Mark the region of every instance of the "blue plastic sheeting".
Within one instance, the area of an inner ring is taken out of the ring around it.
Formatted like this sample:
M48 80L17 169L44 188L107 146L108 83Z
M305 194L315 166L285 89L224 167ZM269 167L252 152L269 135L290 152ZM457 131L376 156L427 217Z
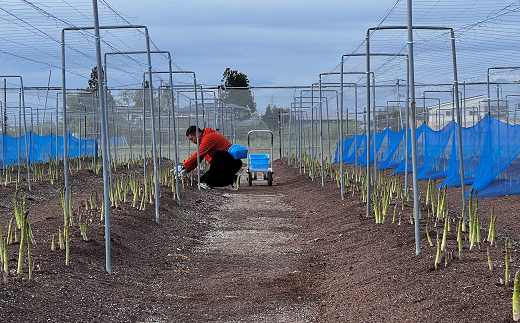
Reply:
M488 116L487 129L487 135L483 143L479 158L478 166L470 165L477 168L472 187L478 192L478 198L485 198L520 193L520 161L518 157L520 150L520 126L506 124ZM469 191L467 196L469 197Z
M386 141L382 143L388 146L385 154L383 154L383 159L381 159L378 169L383 169L396 168L401 162L404 158L405 148L404 142L405 129L400 130L402 131L396 133L392 131L388 131Z
M363 135L357 135L357 139L355 140L353 137L353 142L349 151L349 152L348 156L344 163L353 163L357 161L358 164L360 161L360 154L362 154L366 148L366 143L365 145L366 138L367 138L365 133L361 134ZM357 140L357 145L354 144L356 144L356 140Z
M489 126L489 123L497 120L487 116L474 125L474 126L466 128L464 127L461 128L462 140L462 147L464 162L464 179L466 185L473 183L479 163L481 154L486 152L484 145L485 145ZM461 185L460 166L458 136L456 129L456 124L454 124L454 128L453 139L451 144L452 148L450 156L450 163L446 180L439 185L443 186L445 185L449 187Z
M472 127L461 128L464 174L465 184L472 184L472 188L478 192L478 198L486 198L520 193L520 129L520 125L511 125L500 121L490 116L486 116ZM461 186L460 174L459 143L457 125L454 121L440 130L436 131L423 124L416 131L418 174L418 179L429 179L446 178L439 186ZM412 173L411 152L411 141L409 141L408 151L405 155L404 149L404 131L396 133L386 129L381 133L375 135L378 169L390 169L395 168L394 174L402 174L405 170L406 163L408 163L408 171ZM344 163L354 163L355 150L358 156L358 164L366 167L366 136L361 134L358 138L358 148L354 150L354 138L347 138L344 142ZM335 162L340 161L337 148ZM372 166L374 161L372 152L370 162ZM371 135L371 147L374 139Z
M366 136L365 132L364 134L359 135L355 135L351 138L347 137L343 143L343 159L345 164L354 163L356 162L355 152L357 152L357 161L359 165L360 159L360 154L362 154L366 148L366 144L364 143ZM339 147L339 142L336 147L334 162L339 162L339 153L338 155ZM357 139L357 147L355 150L354 148ZM366 160L366 154L365 157Z
M58 136L51 134L44 136L37 135L32 132L28 132L27 141L27 146L29 149L30 162L46 162L53 158L63 158L63 147L64 143L63 136ZM22 165L27 163L26 134L19 137L12 137L6 134L5 136L0 135L0 162L1 160L0 169L4 165L9 166L18 164L19 157L22 161ZM78 139L69 134L67 138L69 158L74 158L82 156L97 156L97 140L93 139Z
M375 137L376 145L376 152L378 156L378 161L381 160L381 156L380 152L381 150L382 144L386 136L387 132L390 132L389 128L385 128L385 130L381 133L376 133ZM366 141L364 142L365 146L364 150L360 157L358 157L358 162L361 166L365 167L367 164L367 156ZM370 138L370 145L371 149L370 154L370 164L373 165L374 163L374 152L373 148L374 146L374 138L373 134Z
M344 141L343 144L343 156L348 156L349 152L349 151L354 143L354 137L350 138L347 137ZM340 157L339 154L340 143L339 142L336 144L335 157L333 161L334 163L338 162Z
M435 131L428 127L424 127L423 139L423 164L418 173L418 179L430 179L445 178L447 175L448 168L450 161L450 155L451 145L448 144L453 133L455 122L451 122L439 131Z
M427 126L423 124L419 127L416 130L417 154L418 156L417 160L418 168L419 169L423 163L424 158L420 156L423 154L424 138L423 134L425 129ZM409 131L408 150L406 154L407 158L403 158L396 168L395 173L400 174L404 174L406 167L406 161L408 164L407 169L410 174L412 172L412 168L411 151L412 151L411 144L411 131Z

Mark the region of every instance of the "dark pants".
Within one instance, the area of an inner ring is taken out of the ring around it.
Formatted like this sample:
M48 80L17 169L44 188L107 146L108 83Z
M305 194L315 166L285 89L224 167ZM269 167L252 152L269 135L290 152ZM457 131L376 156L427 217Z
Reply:
M212 156L212 158L209 169L206 173L201 176L201 183L205 183L211 187L220 187L230 185L232 184L234 179L234 175L239 171L242 166L242 162L240 159L236 159L227 151L215 151Z

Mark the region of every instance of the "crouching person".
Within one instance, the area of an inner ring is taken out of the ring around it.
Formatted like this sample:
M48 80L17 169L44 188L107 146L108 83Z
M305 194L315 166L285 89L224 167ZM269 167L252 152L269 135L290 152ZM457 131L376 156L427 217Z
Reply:
M209 127L202 130L193 125L186 130L186 135L191 142L195 144L199 143L199 154L202 161L203 157L210 165L209 169L201 176L200 183L200 188L209 189L216 187L222 187L231 185L231 190L238 190L239 184L239 178L238 173L242 166L242 161L233 157L228 150L232 145L226 137ZM180 164L178 171L184 175L197 167L197 150L181 166Z

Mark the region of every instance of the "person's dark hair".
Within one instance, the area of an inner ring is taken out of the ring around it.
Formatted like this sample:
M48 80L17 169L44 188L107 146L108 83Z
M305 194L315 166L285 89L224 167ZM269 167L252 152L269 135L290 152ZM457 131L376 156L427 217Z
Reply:
M195 136L197 132L197 127L194 125L192 125L188 127L186 131L186 136L190 136L189 135ZM198 130L198 131L200 134L203 133L203 129L202 131L199 127Z

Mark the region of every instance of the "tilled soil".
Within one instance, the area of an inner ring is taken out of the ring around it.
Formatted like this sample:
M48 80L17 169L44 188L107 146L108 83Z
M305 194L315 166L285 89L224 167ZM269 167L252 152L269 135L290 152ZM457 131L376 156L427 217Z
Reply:
M442 240L444 222L429 220L427 207L422 203L420 228L421 252L416 255L414 226L410 221L414 202L393 198L384 224L376 224L373 215L366 217L366 207L355 184L347 186L343 201L335 180L327 178L323 187L320 178L311 179L308 174L278 161L274 163L274 185L258 179L249 187L244 173L239 191L233 192L227 188L199 191L188 181L180 191L181 203L176 202L169 186L161 186L160 221L156 223L155 206L147 202L144 210L132 206L132 198L110 209L111 275L105 271L105 230L99 207L87 210L84 205L93 191L102 199L103 177L87 170L73 171L70 177L76 221L71 229L70 265L65 266L65 250L51 251L51 241L63 226L63 214L60 196L62 178L52 186L48 180L33 181L30 193L26 181L18 184L18 196L27 195L30 220L36 243L32 248L33 278L28 280L27 259L21 274L15 274L20 243L7 245L9 272L0 288L0 319L4 322L424 322L512 322L512 285L505 285L505 238L511 238L509 271L512 278L520 266L517 242L519 238L518 197L512 196L479 201L481 243L469 250L468 234L464 233L462 260L459 256L456 238L456 229L461 208L460 189L449 189L447 195L451 221L440 263L435 270L437 232ZM15 182L0 187L0 218L4 240L9 220L13 217L13 196L17 188ZM493 247L486 241L492 206L497 216L497 243ZM80 214L89 221L88 242L82 239L77 222ZM120 168L114 172L116 178L127 179L143 170ZM434 246L430 246L426 237L426 223ZM421 182L421 196L425 197L426 183ZM493 269L488 264L488 246Z

